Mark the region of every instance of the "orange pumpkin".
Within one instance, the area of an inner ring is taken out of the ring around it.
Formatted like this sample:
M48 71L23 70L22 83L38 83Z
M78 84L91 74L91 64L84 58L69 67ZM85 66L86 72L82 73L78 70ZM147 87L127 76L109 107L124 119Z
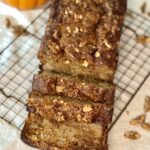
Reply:
M24 10L35 8L41 6L47 2L49 0L4 0L4 2L14 7Z

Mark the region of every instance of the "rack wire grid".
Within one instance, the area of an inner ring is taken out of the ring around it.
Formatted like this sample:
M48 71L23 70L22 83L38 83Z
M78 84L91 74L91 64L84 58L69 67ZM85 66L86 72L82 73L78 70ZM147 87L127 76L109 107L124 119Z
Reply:
M31 34L27 36L22 36L17 37L11 41L6 39L1 41L0 50L0 117L18 129L22 129L24 121L27 116L26 107L26 102L28 95L28 93L31 89L33 75L38 72L38 68L39 62L36 56L39 48L42 37L44 33L45 26L49 15L49 9L45 8L42 13L31 22L27 29ZM115 81L117 85L115 100L115 107L113 119L113 122L110 128L114 125L131 101L134 96L142 85L150 73L150 45L141 45L135 41L135 35L128 29L124 27L121 42L121 46L119 52L120 56L118 69L116 74ZM125 24L130 27L134 29L139 34L150 35L150 21L140 15L136 13L131 10L127 10L132 13L132 17L126 16ZM36 30L33 29L36 24Z

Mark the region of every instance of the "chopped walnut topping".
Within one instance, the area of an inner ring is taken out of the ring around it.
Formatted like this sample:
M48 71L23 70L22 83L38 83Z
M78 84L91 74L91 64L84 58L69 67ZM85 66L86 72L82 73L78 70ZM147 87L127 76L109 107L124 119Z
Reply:
M60 122L65 120L64 116L58 116L57 121Z
M79 15L75 14L74 17L76 19L82 19L83 17L80 13Z
M74 50L79 53L79 49L77 48L74 49Z
M150 131L150 123L145 123L141 124L141 127L145 130Z
M65 64L69 64L70 62L71 61L67 60L66 59Z
M145 99L144 108L144 112L150 112L150 96L146 96Z
M100 57L100 52L98 51L95 52L95 56L96 58Z
M87 67L88 67L88 61L86 60L85 59L82 65L82 66Z
M63 104L65 102L62 100L60 100L60 104ZM59 112L58 112L59 114L61 113Z
M80 48L84 46L85 44L86 43L81 43L83 42L79 43L79 46Z
M65 11L65 15L68 15L68 11L66 9Z
M136 140L140 138L141 136L138 132L134 131L127 131L126 133L125 131L124 137L132 140Z
M74 12L69 8L68 9L68 13L71 14Z
M60 93L61 92L63 92L64 88L65 87L60 86L56 86L56 91Z
M137 126L140 125L145 122L146 118L146 116L147 115L143 114L139 116L138 116L130 121L130 124L133 125Z
M76 5L77 4L80 3L80 0L75 0Z
M81 121L81 115L79 113L77 116L77 120L80 121Z
M65 15L72 14L74 12L69 8L65 10Z
M71 33L71 30L69 26L67 26L66 29L68 33Z
M48 48L53 52L51 53L57 54L58 53L60 49L58 45L56 45L58 44L51 41L49 41L48 46Z
M108 41L106 40L104 40L105 45L110 49L112 48L112 47Z
M56 40L58 37L58 35L56 34L58 34L56 30L54 30L53 36Z
M84 32L83 28L80 27L79 31L80 29L80 32Z
M79 28L77 27L76 26L73 33L78 33L79 32Z
M85 83L81 83L83 86L87 84Z
M92 111L92 109L91 105L85 105L83 108L83 112L88 112Z
M6 17L5 24L7 28L11 27L12 24L10 19L8 17L7 19Z
M81 19L84 17L82 15L78 15L78 18Z

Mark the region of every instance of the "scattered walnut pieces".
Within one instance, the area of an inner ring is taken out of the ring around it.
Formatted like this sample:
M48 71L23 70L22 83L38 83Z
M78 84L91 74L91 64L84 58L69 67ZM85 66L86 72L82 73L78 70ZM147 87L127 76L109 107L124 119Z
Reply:
M124 137L132 140L136 140L140 138L142 136L136 131L126 131L124 135Z
M150 12L148 12L148 16L150 16Z
M12 22L8 17L7 19L6 17L5 22L6 27L11 29L12 30L12 34L13 32L15 36L26 35L30 34L29 33L22 25L18 25L13 23Z
M130 121L130 125L138 126L145 122L146 118L146 116L147 115L143 114L139 116L138 116Z
M10 28L11 24L12 24L10 19L8 18L5 19L5 24L7 28Z
M144 112L150 112L150 96L146 96L145 99L144 108Z
M67 60L66 59L65 64L70 64L70 62L71 61Z
M95 57L98 58L100 57L100 52L98 51L95 52Z
M63 86L56 86L56 91L59 93L63 92L64 88Z
M84 113L92 111L92 109L91 105L85 105L83 108L83 112L86 112Z
M144 2L141 7L141 12L144 13L145 13L147 5L147 4L148 3Z
M13 25L12 27L11 25L12 31L16 36L22 35L20 34L24 35L28 35L29 33L23 26L19 25Z
M147 131L150 131L150 123L143 123L142 125L141 123L141 128Z
M148 36L142 35L138 35L136 36L136 40L138 43L145 44L149 44L150 42L150 37Z

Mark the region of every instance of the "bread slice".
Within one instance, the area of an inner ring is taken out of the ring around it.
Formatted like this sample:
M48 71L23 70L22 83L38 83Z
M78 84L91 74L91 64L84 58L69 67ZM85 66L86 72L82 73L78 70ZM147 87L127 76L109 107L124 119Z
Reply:
M95 102L99 102L109 104L113 104L114 101L115 85L107 83L101 82L95 80L89 79L83 79L76 77L72 77L67 75L55 73L53 72L43 72L43 73L35 75L33 81L32 90L38 92L42 94L47 94L64 96L72 98L75 98L83 101L84 100L90 100Z
M126 0L69 0L57 0L54 8L51 14L47 25L45 34L38 56L43 66L44 70L52 70L61 73L65 73L70 74L73 76L81 76L110 81L112 81L117 67L118 57L118 48L125 14L126 6Z
M21 138L24 142L33 147L38 148L41 150L108 150L107 147L107 134L108 130L107 127L103 127L101 124L91 123L72 122L58 123L46 120L38 115L33 113L30 113L25 123L25 125L23 129L21 134Z
M104 104L100 104L86 101L80 101L76 99L71 99L64 97L55 96L41 95L37 93L31 93L29 99L27 108L29 112L33 112L39 114L44 118L55 121L60 122L70 121L85 122L99 122L102 124L106 125L111 122L112 118L113 109L112 106L108 106Z

